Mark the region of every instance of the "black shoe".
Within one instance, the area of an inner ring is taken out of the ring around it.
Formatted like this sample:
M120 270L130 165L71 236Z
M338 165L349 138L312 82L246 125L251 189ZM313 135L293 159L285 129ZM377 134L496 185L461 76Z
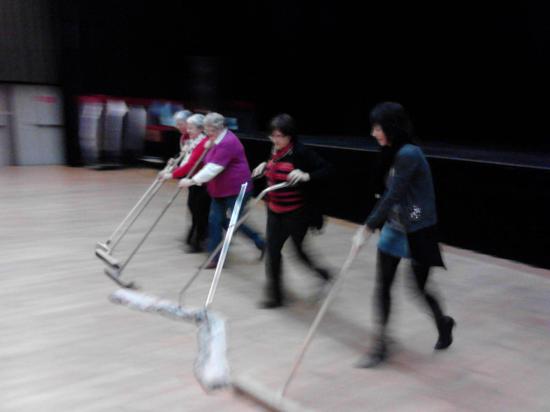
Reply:
M315 268L315 270L321 279L322 279L326 282L330 282L332 279L332 277L328 270L321 268Z
M199 253L203 252L203 250L200 246L194 245L189 245L186 249L185 247L185 252L190 254Z
M214 260L209 263L209 264L204 267L204 269L216 269L217 265L218 262Z
M284 305L282 300L274 300L268 299L270 300L266 300L259 303L259 307L263 309L273 309L281 307L285 306Z
M439 323L438 327L439 333L439 337L434 347L435 350L442 350L448 348L452 344L453 340L452 334L452 330L456 323L452 317L448 316L444 316Z
M385 362L387 358L385 355L377 354L368 354L363 358L358 361L355 365L356 368L374 368Z
M260 251L259 261L263 260L264 254L265 256L266 248L265 242L261 244L256 244L257 249Z
M379 343L373 351L366 355L358 361L355 365L355 367L360 368L373 368L378 366L383 363L387 360L387 351L385 343Z

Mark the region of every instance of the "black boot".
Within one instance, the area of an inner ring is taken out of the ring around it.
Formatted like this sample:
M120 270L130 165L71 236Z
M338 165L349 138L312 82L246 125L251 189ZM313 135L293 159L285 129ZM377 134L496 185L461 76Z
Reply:
M192 243L188 245L185 249L185 252L190 254L199 253L203 252L203 249L200 244L196 242L192 242Z
M387 360L388 355L387 346L385 340L381 340L376 343L375 347L355 364L355 367L360 368L373 368L378 366Z
M434 347L435 350L442 350L448 348L452 343L453 339L452 334L452 330L456 323L452 317L448 316L443 316L437 325L439 333L439 337Z
M272 299L268 299L259 303L259 307L263 309L273 309L285 306L282 300Z
M332 277L329 271L323 268L315 268L314 270L317 272L318 276L326 282L331 281L332 279Z
M267 298L259 303L259 307L263 309L271 309L278 308L284 306L284 300L282 291L280 286L270 285L267 290L266 293Z

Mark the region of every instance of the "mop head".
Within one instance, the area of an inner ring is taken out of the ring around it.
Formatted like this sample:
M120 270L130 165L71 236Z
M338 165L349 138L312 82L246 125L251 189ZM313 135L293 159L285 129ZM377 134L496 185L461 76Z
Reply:
M129 308L145 312L158 313L162 315L173 319L197 322L204 317L202 309L187 309L182 307L171 301L165 300L133 290L124 288L118 290L111 294L109 298L111 302L129 307Z
M198 334L197 339L199 352L194 365L194 375L205 391L220 389L230 385L230 374L226 354L227 350L225 326L225 321L215 313L207 312L203 309L186 309L173 302L165 300L133 290L125 289L119 289L110 295L109 299L114 303L126 306L133 309L145 312L156 313L175 320L183 320L192 322L198 325Z
M195 376L205 391L220 389L230 385L230 373L226 354L227 350L226 340L225 321L214 313L209 312L199 323L197 339L198 341L199 353L195 361L194 368Z

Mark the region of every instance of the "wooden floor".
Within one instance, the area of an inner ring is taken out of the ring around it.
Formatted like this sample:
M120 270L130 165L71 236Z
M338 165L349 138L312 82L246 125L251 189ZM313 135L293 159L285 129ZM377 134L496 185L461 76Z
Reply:
M117 287L102 274L103 265L94 255L95 241L105 240L153 179L153 170L94 171L61 167L0 168L0 302L0 411L237 411L262 410L259 406L228 391L206 395L194 379L192 369L197 347L195 327L110 304L106 298ZM430 320L406 288L409 276L404 268L395 286L392 325L397 348L389 365L376 370L354 369L353 364L372 343L372 296L374 283L375 245L372 241L361 254L320 329L287 396L311 409L328 411L548 411L550 400L550 272L446 247L447 271L436 271L433 278L458 324L453 345L446 353L432 353L436 335ZM246 239L236 235L213 307L228 320L229 358L233 376L247 376L275 391L281 386L317 308L313 298L320 284L293 259L293 249L285 250L287 287L295 302L283 310L267 311L256 308L264 283L264 271L256 250ZM187 221L184 195L168 212L141 251L126 270L125 277L137 281L146 291L173 299L204 256L184 254L182 240ZM322 236L312 236L308 245L317 258L335 270L343 263L355 226L331 220ZM117 252L124 257L172 193L176 186L172 181L164 187ZM207 272L188 293L186 303L196 307L205 299L212 272ZM251 221L263 231L264 211L258 206Z

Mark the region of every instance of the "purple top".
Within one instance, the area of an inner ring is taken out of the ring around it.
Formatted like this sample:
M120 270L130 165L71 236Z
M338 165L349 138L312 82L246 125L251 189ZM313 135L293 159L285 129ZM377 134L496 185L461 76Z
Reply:
M205 156L204 163L213 163L224 167L223 171L207 183L207 190L211 197L216 198L239 195L241 185L246 182L250 182L251 178L250 170L242 144L235 134L228 130L220 142L209 150ZM247 188L247 192L252 191L252 186L250 183Z

